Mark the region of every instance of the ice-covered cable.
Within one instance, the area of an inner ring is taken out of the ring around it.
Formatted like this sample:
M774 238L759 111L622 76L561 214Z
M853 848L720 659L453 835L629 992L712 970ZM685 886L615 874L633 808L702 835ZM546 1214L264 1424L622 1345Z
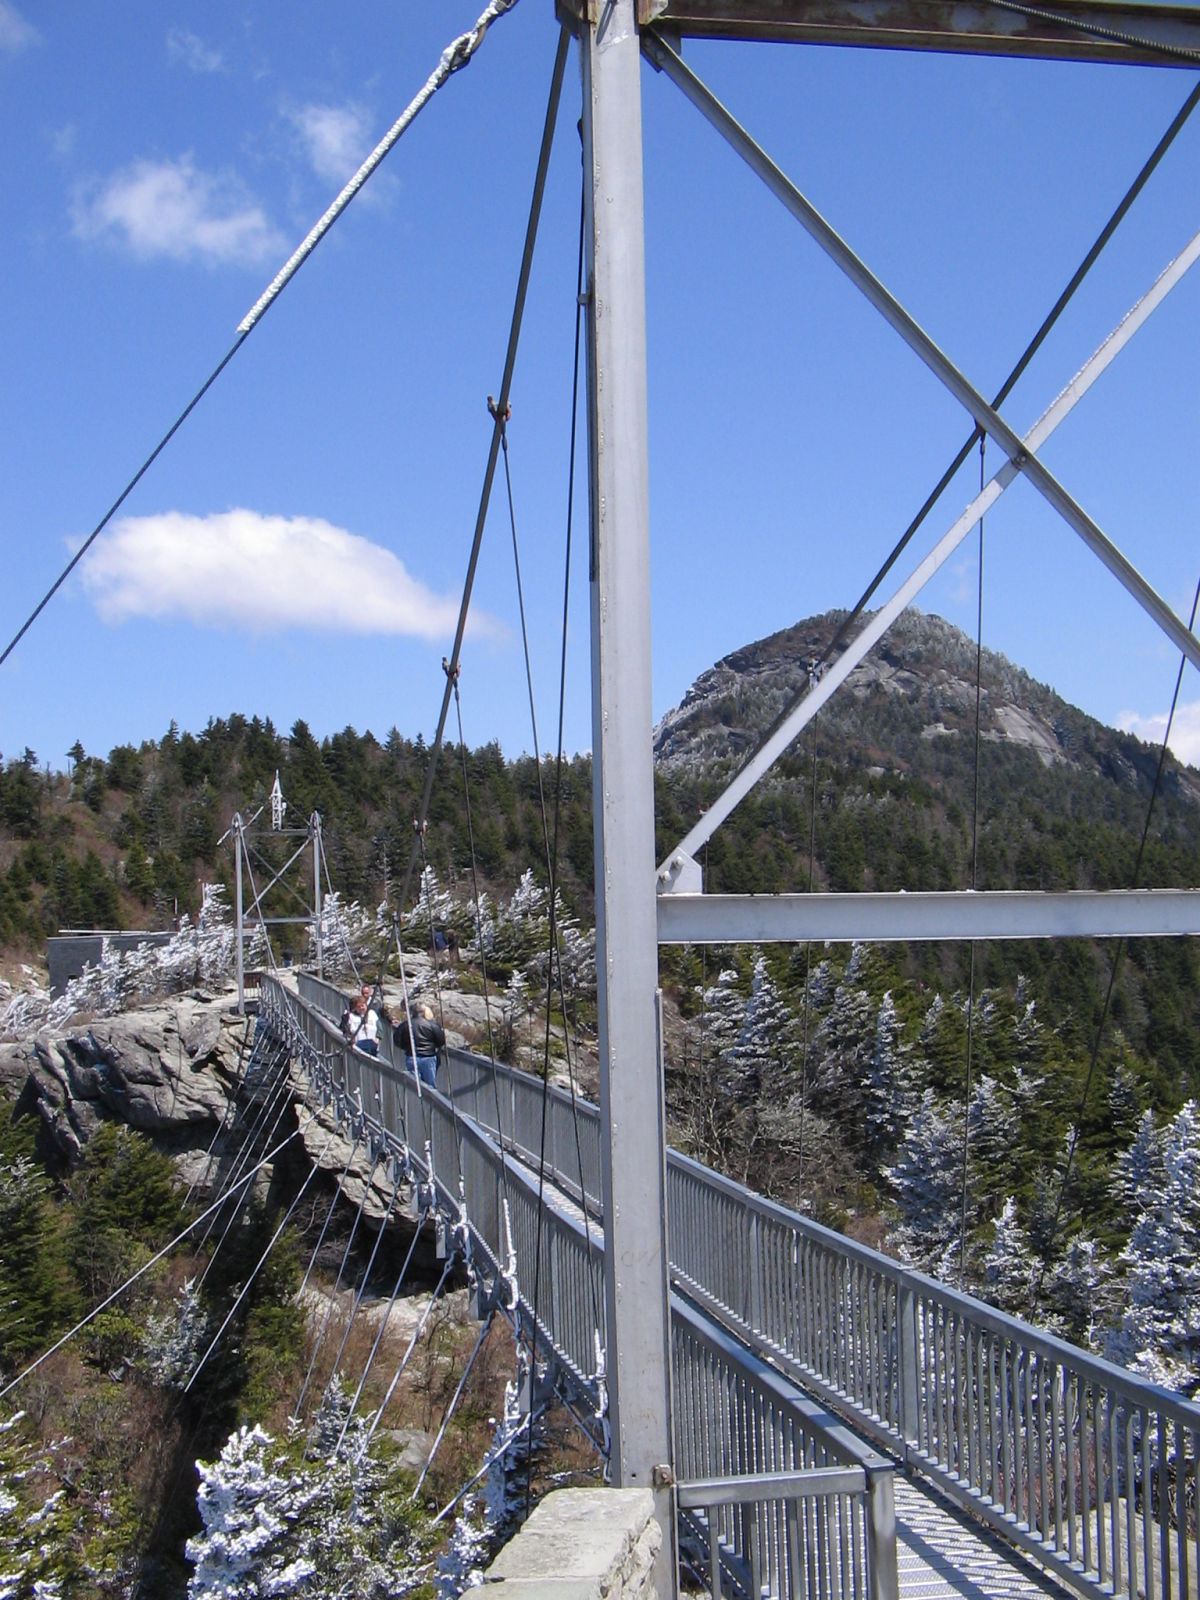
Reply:
M467 65L478 49L491 23L514 7L516 0L491 0L472 28L452 41L443 51L437 66L417 95L343 188L238 326L238 333L247 335L361 189L423 108L454 72Z

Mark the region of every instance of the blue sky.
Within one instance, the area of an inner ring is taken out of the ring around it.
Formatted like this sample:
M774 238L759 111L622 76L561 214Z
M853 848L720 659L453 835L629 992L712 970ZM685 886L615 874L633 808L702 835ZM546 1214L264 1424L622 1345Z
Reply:
M498 386L557 29L550 0L523 0L433 102L258 328L70 582L0 671L0 750L8 760L28 745L57 767L77 737L93 753L240 710L332 730L432 732L490 438L486 399ZM0 328L0 634L9 637L163 431L232 343L237 324L285 258L482 4L154 4L54 7L0 0ZM966 416L666 80L644 68L655 712L666 712L700 672L737 646L856 597L969 429ZM982 391L994 391L1192 85L1190 73L812 48L689 44L687 58ZM1200 571L1198 270L1183 283L1044 449L1045 461L1114 541L1185 618ZM1094 715L1154 735L1179 664L1166 641L1028 486L1017 482L987 520L983 639ZM578 72L571 64L513 395L510 452L543 749L555 736L579 191ZM1200 224L1198 112L1004 412L1025 430ZM531 749L506 505L497 485L462 666L466 739ZM567 747L590 746L585 525L577 519L569 636ZM976 556L972 539L924 594L923 606L975 631ZM1200 690L1189 668L1175 748L1200 762ZM972 495L975 460L926 524L931 544Z

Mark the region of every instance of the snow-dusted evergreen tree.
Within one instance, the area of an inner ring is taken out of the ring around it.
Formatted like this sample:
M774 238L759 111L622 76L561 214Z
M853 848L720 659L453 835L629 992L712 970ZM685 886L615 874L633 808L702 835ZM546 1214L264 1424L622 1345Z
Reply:
M1114 1177L1114 1189L1121 1208L1131 1227L1142 1209L1146 1197L1160 1192L1163 1180L1163 1137L1155 1122L1153 1111L1147 1109L1140 1119L1134 1141L1117 1160Z
M1150 1379L1192 1397L1200 1387L1200 1118L1195 1101L1186 1102L1162 1135L1160 1180L1140 1195L1141 1209L1121 1261L1127 1269L1124 1316L1110 1343L1110 1351L1117 1359Z
M751 993L745 1006L740 1027L733 1045L724 1054L731 1072L730 1089L736 1099L743 1103L788 1090L796 1055L796 1021L792 1011L769 972L766 957L758 951L754 964Z
M987 1297L1002 1310L1016 1316L1028 1317L1037 1263L1031 1250L1028 1235L1017 1219L1015 1198L1009 1195L994 1223L992 1241L984 1261L984 1275Z
M731 1072L726 1058L741 1029L746 1002L738 987L739 977L735 968L721 969L714 983L701 991L695 1051L699 1069L687 1087L686 1097L678 1110L690 1152L723 1170L733 1166L735 1145L733 1119L729 1113Z
M875 1009L868 991L860 982L866 962L863 945L856 944L844 975L834 993L832 1003L812 1040L808 1076L812 1087L811 1100L827 1117L841 1125L850 1143L861 1150L866 1143L863 1091L875 1045Z
M25 1414L19 1411L0 1423L0 1600L63 1600L80 1591L77 1585L84 1575L72 1547L76 1513L57 1473L51 1452L40 1450L25 1429Z
M1041 1297L1046 1322L1058 1335L1086 1348L1098 1348L1100 1326L1106 1314L1113 1271L1102 1256L1095 1240L1084 1234L1078 1234L1069 1242L1065 1251L1046 1276Z
M188 1588L189 1600L247 1600L306 1593L315 1567L304 1549L303 1520L320 1493L318 1486L303 1473L282 1467L273 1441L263 1428L244 1426L230 1436L216 1463L196 1463L200 1481L198 1504L204 1531L188 1541L185 1554L196 1566Z
M156 1383L171 1388L180 1388L187 1382L207 1343L210 1331L207 1316L194 1278L188 1278L177 1294L175 1308L153 1313L147 1318L143 1348L143 1358L150 1376Z
M957 1265L961 1215L961 1106L953 1104L943 1110L932 1089L926 1089L906 1132L895 1163L883 1173L894 1191L900 1221L894 1237L904 1259L916 1267L946 1277Z
M1017 1120L1011 1096L994 1077L985 1073L980 1075L972 1091L968 1112L969 1160L968 1164L969 1206L968 1226L972 1215L984 1206L987 1197L1002 1193L1009 1177L1017 1130Z
M187 1555L195 1564L188 1600L247 1600L288 1595L353 1596L358 1600L378 1600L407 1594L429 1581L429 1568L422 1558L411 1508L398 1489L389 1488L385 1469L367 1448L367 1420L349 1415L350 1399L336 1381L325 1395L303 1456L297 1442L281 1444L260 1428L243 1428L231 1435L217 1463L197 1466L201 1481L198 1499L205 1530L188 1543Z
M715 982L701 994L701 1051L706 1064L721 1061L736 1041L741 1030L747 1002L738 989L739 975L734 968L725 968L719 972Z
M798 1068L800 1049L796 1018L771 975L764 954L756 954L750 998L746 1002L736 1040L723 1054L725 1108L731 1138L730 1153L743 1180L770 1192L781 1175L776 1169L779 1155L799 1150L802 1081Z
M333 982L344 982L379 949L375 934L375 918L356 901L345 902L336 890L323 897L321 908L321 932L324 975ZM308 955L310 962L315 962L315 938L310 925Z
M837 984L837 976L832 962L827 958L822 959L814 965L810 965L810 961L804 946L798 946L792 955L789 966L792 978L803 994L807 970L807 991L810 1010L821 1010L829 1003Z
M470 922L473 918L473 907L469 908L460 903L452 891L441 884L433 867L426 866L421 875L416 902L401 918L401 927L406 943L411 942L423 948L428 946L433 928Z
M863 1089L867 1153L875 1157L894 1150L900 1142L916 1108L916 1095L906 1048L900 1038L900 1025L890 989L884 994L876 1016L874 1045L867 1063Z
M1014 1053L1018 1062L1027 1064L1035 1060L1039 1054L1042 1046L1043 1027L1037 1015L1037 1001L1030 996L1028 980L1023 974L1018 976L1015 1000L1017 1015L1013 1030Z
M575 919L563 914L560 909L556 921L558 948L557 969L567 998L594 995L596 988L596 953L594 928L581 931ZM549 962L549 949L544 949L530 959L530 971L544 982ZM549 924L546 923L546 937L549 938Z

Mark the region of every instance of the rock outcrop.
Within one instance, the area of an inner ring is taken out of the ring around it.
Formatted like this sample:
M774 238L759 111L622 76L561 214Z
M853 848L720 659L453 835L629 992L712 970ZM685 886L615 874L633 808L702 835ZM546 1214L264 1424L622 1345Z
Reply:
M40 1118L58 1154L73 1162L102 1118L115 1118L173 1144L186 1145L209 1139L223 1121L250 1045L252 1020L236 1015L227 998L192 993L66 1031L43 1030L33 1040L0 1046L0 1091Z

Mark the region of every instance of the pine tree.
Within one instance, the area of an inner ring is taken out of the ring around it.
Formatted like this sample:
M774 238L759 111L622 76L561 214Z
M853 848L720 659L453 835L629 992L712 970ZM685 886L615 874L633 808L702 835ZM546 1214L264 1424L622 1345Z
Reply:
M736 1041L723 1054L727 1116L730 1124L732 1153L742 1180L772 1194L780 1183L790 1185L790 1162L785 1173L780 1157L797 1153L803 1112L799 1070L800 1045L796 1018L769 972L765 955L756 954L751 994L745 1006Z
M841 1127L848 1143L861 1151L867 1140L864 1100L864 1087L875 1046L874 1008L868 991L856 982L864 967L858 944L841 983L836 988L830 1008L814 1035L809 1074L814 1105Z
M905 1260L918 1268L946 1277L957 1262L960 1229L961 1129L961 1107L940 1108L932 1088L926 1090L901 1143L897 1162L883 1173L893 1188L900 1220L895 1239Z
M1017 1220L1015 1198L1008 1196L994 1224L993 1240L985 1258L984 1275L988 1296L1000 1309L1014 1315L1025 1316L1029 1314L1032 1289L1036 1265L1030 1246L1028 1235Z
M83 1575L74 1547L77 1513L62 1484L54 1457L56 1451L71 1442L66 1440L42 1452L27 1429L24 1412L18 1412L0 1423L0 1600L62 1600L81 1591L77 1585Z
M1156 1125L1153 1111L1148 1109L1141 1116L1133 1143L1118 1159L1114 1176L1114 1190L1120 1208L1132 1228L1147 1196L1160 1191L1163 1180L1163 1138Z
M1044 1296L1048 1308L1047 1323L1060 1336L1086 1348L1097 1348L1099 1326L1106 1308L1113 1271L1100 1254L1096 1241L1085 1234L1077 1234L1069 1243L1063 1255L1046 1278Z
M1187 1101L1165 1131L1161 1145L1161 1180L1142 1194L1140 1212L1121 1260L1127 1269L1126 1288L1127 1309L1110 1343L1115 1358L1152 1380L1191 1396L1200 1388L1200 1118L1195 1101ZM1144 1122L1135 1145L1142 1145Z
M301 1522L320 1494L319 1485L302 1472L290 1471L281 1463L269 1433L258 1426L244 1426L230 1436L216 1463L196 1463L200 1481L198 1504L204 1531L189 1540L185 1552L196 1567L188 1588L189 1600L255 1600L307 1593L316 1566L304 1548Z
M916 1106L916 1097L908 1061L908 1051L901 1041L899 1020L890 990L884 994L876 1017L874 1044L867 1064L862 1089L865 1117L867 1154L876 1159L895 1149L910 1121Z

